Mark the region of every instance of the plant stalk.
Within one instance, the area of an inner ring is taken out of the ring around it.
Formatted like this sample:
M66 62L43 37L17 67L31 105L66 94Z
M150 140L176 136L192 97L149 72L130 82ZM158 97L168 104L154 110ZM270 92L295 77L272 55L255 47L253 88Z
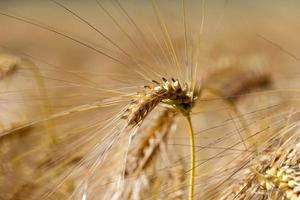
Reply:
M194 200L194 194L195 176L195 161L196 163L195 154L195 138L193 129L190 115L189 113L186 117L187 117L189 128L189 133L190 151L190 170L189 187L188 200Z

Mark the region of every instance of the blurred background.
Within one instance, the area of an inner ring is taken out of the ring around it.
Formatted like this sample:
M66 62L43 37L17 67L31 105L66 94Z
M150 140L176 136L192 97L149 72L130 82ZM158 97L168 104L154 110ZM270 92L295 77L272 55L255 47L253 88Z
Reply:
M300 68L300 48L299 1L261 0L248 1L228 0L198 1L194 0L178 1L154 1L159 10L158 14L151 1L58 1L0 0L0 68L3 72L0 77L0 199L62 199L73 198L82 199L86 189L78 180L85 179L87 173L100 156L98 152L107 144L103 140L113 128L107 125L109 120L117 116L130 99L120 98L116 91L130 93L138 91L148 83L145 77L156 80L155 73L171 78L176 77L175 70L166 45L164 28L159 20L164 22L179 59L183 73L179 79L183 80L189 76L187 70L198 64L197 79L205 86L218 81L217 76L226 79L226 73L218 76L213 75L220 70L232 66L236 69L263 69L271 81L269 88L261 88L235 101L234 107L243 117L252 134L271 126L266 133L257 135L245 143L250 149L246 149L240 137L248 138L236 111L230 109L226 98L211 97L209 93L203 93L194 111L193 118L197 139L199 161L197 161L197 195L207 199L219 199L226 185L234 181L230 175L238 166L227 166L230 160L238 161L251 156L280 129L297 120L297 108ZM127 147L125 139L116 145L111 152L118 152L115 159L108 159L94 174L87 193L90 199L110 199L107 185L111 182L116 182L116 173L122 165L121 159ZM186 133L186 125L182 120L178 120L176 132L171 135L166 143L170 159L170 166L181 166L184 170L182 177L186 177L189 171L188 166L189 145ZM183 199L187 189L187 179L183 178L178 187L166 187L171 191L182 190L183 195L179 199ZM85 107L117 101L111 106L81 111L81 106ZM172 199L172 198L152 196L148 194L140 199ZM239 84L241 77L234 76L228 83L234 85ZM3 70L5 66L10 66L12 70L8 74ZM185 11L185 24L183 18L183 2ZM151 173L159 173L155 166ZM225 180L221 187L214 187ZM199 57L194 56L198 50Z

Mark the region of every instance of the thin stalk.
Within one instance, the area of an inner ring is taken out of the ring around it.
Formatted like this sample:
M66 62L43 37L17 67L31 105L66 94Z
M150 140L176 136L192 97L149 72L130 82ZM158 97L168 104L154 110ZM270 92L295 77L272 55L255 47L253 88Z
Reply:
M190 114L189 114L185 117L187 117L189 128L189 133L190 151L190 172L189 185L189 189L188 200L194 200L194 194L195 176L195 160L196 162L195 155L195 137L192 125Z

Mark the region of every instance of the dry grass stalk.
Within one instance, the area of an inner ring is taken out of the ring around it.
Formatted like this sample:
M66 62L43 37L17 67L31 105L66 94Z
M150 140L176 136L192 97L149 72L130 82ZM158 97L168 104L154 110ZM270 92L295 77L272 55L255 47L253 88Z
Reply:
M289 148L280 148L274 153L269 152L264 154L254 161L251 167L247 169L244 173L244 177L240 184L234 186L229 194L222 199L262 199L295 200L300 200L300 177L299 179L300 171L299 165L300 163L300 143L296 143L293 147Z
M0 78L2 78L10 74L11 73L17 68L17 63L18 65L19 58L15 56L6 54L0 54Z

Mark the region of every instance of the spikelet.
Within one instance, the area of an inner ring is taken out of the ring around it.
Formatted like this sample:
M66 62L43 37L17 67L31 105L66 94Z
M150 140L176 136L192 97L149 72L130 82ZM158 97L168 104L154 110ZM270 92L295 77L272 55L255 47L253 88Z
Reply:
M152 82L156 85L149 86L145 86L145 90L137 94L136 96L129 105L122 118L127 120L127 126L134 126L138 124L161 102L168 104L181 110L179 111L189 112L193 104L197 97L191 90L185 82L183 86L179 83L179 80L171 79L171 82L164 78L162 78L163 82L164 83L160 83L156 81Z
M19 60L19 58L15 56L6 54L0 54L0 78L2 78L14 71L17 67L17 64Z
M244 171L244 177L241 183L234 186L229 194L225 195L222 199L261 199L296 200L300 199L300 170L299 166L300 162L300 143L296 143L293 147L284 149L280 147L275 153L266 153L260 156L254 160L252 166Z

